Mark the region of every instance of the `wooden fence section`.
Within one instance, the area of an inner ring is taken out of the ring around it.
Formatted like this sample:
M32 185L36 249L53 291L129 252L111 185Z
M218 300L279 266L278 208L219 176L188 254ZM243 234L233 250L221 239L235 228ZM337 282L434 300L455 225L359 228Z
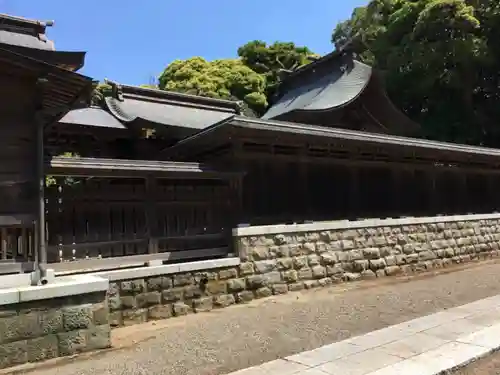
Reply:
M48 263L87 260L101 260L114 257L113 264L128 263L123 257L138 256L129 259L143 264L147 259L162 259L166 261L176 261L190 259L198 259L228 254L230 245L231 215L231 181L212 179L187 179L157 178L152 176L145 178L107 178L103 177L79 178L69 181L64 178L57 178L57 183L47 188L46 196L48 248Z

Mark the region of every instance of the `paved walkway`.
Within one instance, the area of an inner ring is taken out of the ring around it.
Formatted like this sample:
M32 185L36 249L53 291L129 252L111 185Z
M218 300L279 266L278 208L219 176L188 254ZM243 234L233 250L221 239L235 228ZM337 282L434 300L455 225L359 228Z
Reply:
M315 349L297 354L232 373L230 375L364 375L436 375L444 371L454 369L488 354L500 348L500 295L471 303L416 319Z
M57 361L55 366L38 365L34 368L36 375L138 375L142 374L159 375L221 375L306 351L471 302L500 294L500 263L491 262L469 266L464 270L433 276L420 276L410 279L390 277L368 282L348 283L332 287L274 297L208 313L198 314L114 330L114 342L119 348L90 357L84 356L77 359Z

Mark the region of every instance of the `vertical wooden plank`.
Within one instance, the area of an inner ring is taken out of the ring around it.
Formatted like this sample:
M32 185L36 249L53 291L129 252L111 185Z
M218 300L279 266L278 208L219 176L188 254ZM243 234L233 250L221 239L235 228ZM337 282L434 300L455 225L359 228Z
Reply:
M154 202L157 196L157 179L151 175L146 178L145 183L145 197L144 204L145 222L146 236L148 240L148 253L158 253L158 242L157 238L158 234L158 228L157 226L158 222L156 208Z
M5 228L1 228L0 232L1 238L1 247L2 259L4 260L8 258L8 251L7 240L8 242L7 233L7 229Z

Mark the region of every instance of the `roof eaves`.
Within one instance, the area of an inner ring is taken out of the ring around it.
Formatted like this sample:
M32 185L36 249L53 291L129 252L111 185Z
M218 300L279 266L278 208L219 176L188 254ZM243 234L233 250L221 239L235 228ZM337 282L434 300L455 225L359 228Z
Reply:
M116 83L116 82L106 79L105 78L105 83L119 88L123 97L133 96L135 100L141 97L145 100L152 99L158 99L167 101L171 104L184 105L190 105L194 107L215 110L231 111L232 113L239 114L241 110L241 105L239 102L230 100L206 97L170 91L143 87Z

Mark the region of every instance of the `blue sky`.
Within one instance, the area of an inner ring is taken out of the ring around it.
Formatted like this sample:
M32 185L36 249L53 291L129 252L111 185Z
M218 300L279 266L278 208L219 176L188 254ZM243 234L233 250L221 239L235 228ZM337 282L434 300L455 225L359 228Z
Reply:
M96 79L107 78L127 84L143 84L158 76L169 62L200 55L208 60L235 56L237 48L249 41L259 39L267 42L280 41L292 41L299 45L306 45L316 53L324 54L332 50L330 39L331 31L338 21L348 18L354 7L367 4L369 0L250 0L234 2L227 0L178 0L95 0L73 1L67 0L0 0L0 12L30 18L55 21L55 25L48 30L49 38L55 41L57 50L80 50L87 51L85 68L81 72Z

